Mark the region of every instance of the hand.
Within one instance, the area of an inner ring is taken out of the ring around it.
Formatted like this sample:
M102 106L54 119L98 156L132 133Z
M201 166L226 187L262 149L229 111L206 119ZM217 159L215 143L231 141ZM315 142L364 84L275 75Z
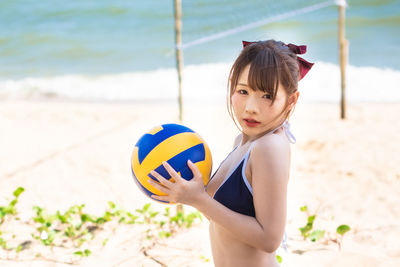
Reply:
M166 196L162 196L152 195L151 197L158 200L185 204L193 206L197 203L206 192L204 186L202 175L197 166L188 159L188 165L191 170L193 174L193 178L189 181L186 180L179 175L167 162L163 162L163 166L175 181L176 182L172 182L162 176L155 171L151 171L151 174L160 182L158 183L152 179L147 180L149 183L159 190L167 194Z

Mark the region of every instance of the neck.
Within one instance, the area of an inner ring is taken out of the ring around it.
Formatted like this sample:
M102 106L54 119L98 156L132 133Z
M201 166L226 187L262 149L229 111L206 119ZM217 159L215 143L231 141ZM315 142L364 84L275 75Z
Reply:
M282 122L274 127L272 127L268 130L260 134L255 136L251 136L247 135L246 134L242 132L242 140L240 144L242 146L248 142L251 142L265 135L274 131L278 128L281 127L286 120L283 120Z

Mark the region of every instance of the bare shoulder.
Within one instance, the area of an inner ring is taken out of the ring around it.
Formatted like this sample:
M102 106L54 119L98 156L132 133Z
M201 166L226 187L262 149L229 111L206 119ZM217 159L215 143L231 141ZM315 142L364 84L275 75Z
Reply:
M252 172L257 171L256 169L262 169L262 171L267 172L271 174L274 173L279 176L287 176L290 166L290 143L281 136L276 134L271 135L265 135L254 141L255 142L252 148L249 159Z
M269 135L265 135L261 137L254 141L254 144L252 149L252 153L260 154L262 156L271 156L275 155L275 157L286 156L290 154L290 146L289 142L280 135L276 134L273 134Z

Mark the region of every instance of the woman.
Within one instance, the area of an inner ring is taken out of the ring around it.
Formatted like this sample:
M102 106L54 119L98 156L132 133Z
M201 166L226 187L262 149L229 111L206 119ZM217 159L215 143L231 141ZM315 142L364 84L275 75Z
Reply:
M279 266L276 260L275 252L281 244L285 228L286 216L287 185L289 180L290 158L290 144L295 142L294 136L290 133L288 119L299 97L298 82L314 65L295 55L305 53L305 46L297 46L273 40L249 43L243 42L244 48L233 65L230 73L228 91L228 107L233 119L242 132L235 140L233 150L221 164L210 180L205 189L200 171L192 162L188 161L188 165L192 170L194 178L188 181L180 177L168 163L162 163L175 182L171 182L155 172L150 173L160 182L158 183L150 179L149 183L167 194L166 196L151 196L155 199L190 205L202 212L210 221L210 238L215 266Z

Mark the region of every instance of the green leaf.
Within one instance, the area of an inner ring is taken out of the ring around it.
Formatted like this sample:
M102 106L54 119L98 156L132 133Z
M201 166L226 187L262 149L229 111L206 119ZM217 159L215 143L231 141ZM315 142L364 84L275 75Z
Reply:
M56 215L60 222L64 224L67 223L67 219L66 216L62 215L61 214L58 210L56 214Z
M126 213L122 210L115 210L117 211L113 212L113 215L116 216L122 216L120 215L124 214Z
M138 213L142 214L145 212L141 209L136 209L135 211Z
M150 218L154 218L157 214L158 215L159 212L150 212Z
M165 231L160 231L158 234L159 237L162 238L167 238L171 236L171 232Z
M312 229L312 224L309 223L304 227L299 228L299 229L301 232L303 236Z
M25 189L22 187L18 187L13 193L13 194L17 199L21 193L24 192Z
M13 207L17 204L18 200L17 199L13 199L10 203L9 206Z
M42 216L42 214L44 210L44 209L38 206L35 206L31 209L33 209L37 216L40 216L38 217Z
M163 214L165 217L169 217L170 215L170 207L166 207L165 209L165 213Z
M89 214L85 214L85 213L81 215L81 219L82 223L87 222L95 222L95 221Z
M106 211L103 217L106 221L111 221L113 216L109 211Z
M7 249L7 245L6 241L2 238L0 238L0 247L4 248L2 249Z
M79 223L75 225L75 230L79 231L81 229L82 225L82 223Z
M336 232L341 235L343 235L351 229L348 225L341 225L337 227Z
M74 255L77 255L82 257L86 257L90 255L91 255L92 252L88 249L83 250L85 251L78 251L74 252Z
M200 259L201 259L205 262L209 262L210 260L210 259L205 257L204 255L200 255Z
M102 217L100 217L96 219L95 223L98 224L104 224L106 221L106 219Z
M186 227L189 228L191 227L194 221L197 216L195 213L191 213L189 214L185 217Z
M114 202L110 201L108 203L110 208L113 209L117 208L116 207L116 204Z
M309 211L308 210L308 209L306 205L301 207L300 206L300 211L303 212Z
M282 257L280 255L276 255L277 262L280 264L282 263Z
M50 246L51 245L53 240L47 239L43 240L42 239L42 243L47 246Z
M324 236L325 232L324 230L316 230L312 232L309 237L312 242L314 242L318 240Z
M0 207L0 219L4 217L5 217L6 213L4 207Z
M33 218L34 221L39 223L44 224L45 222L44 218L42 217L37 217Z
M78 251L74 252L74 255L83 256L83 252L81 251Z
M137 218L138 220L138 216L133 215L132 213L128 212L127 214L130 219L132 219L127 223L130 224L134 224L136 220Z
M91 255L92 252L88 249L85 249L84 252L85 256L87 256Z
M73 227L72 226L68 226L65 231L64 234L65 236L70 237L74 237L76 235Z
M80 247L83 243L87 241L85 238L79 238L78 241L78 247Z
M314 222L316 215L311 215L313 216L309 216L308 219L308 223L312 223L311 224Z
M148 203L143 206L143 210L144 212L148 211L151 205L151 203Z

